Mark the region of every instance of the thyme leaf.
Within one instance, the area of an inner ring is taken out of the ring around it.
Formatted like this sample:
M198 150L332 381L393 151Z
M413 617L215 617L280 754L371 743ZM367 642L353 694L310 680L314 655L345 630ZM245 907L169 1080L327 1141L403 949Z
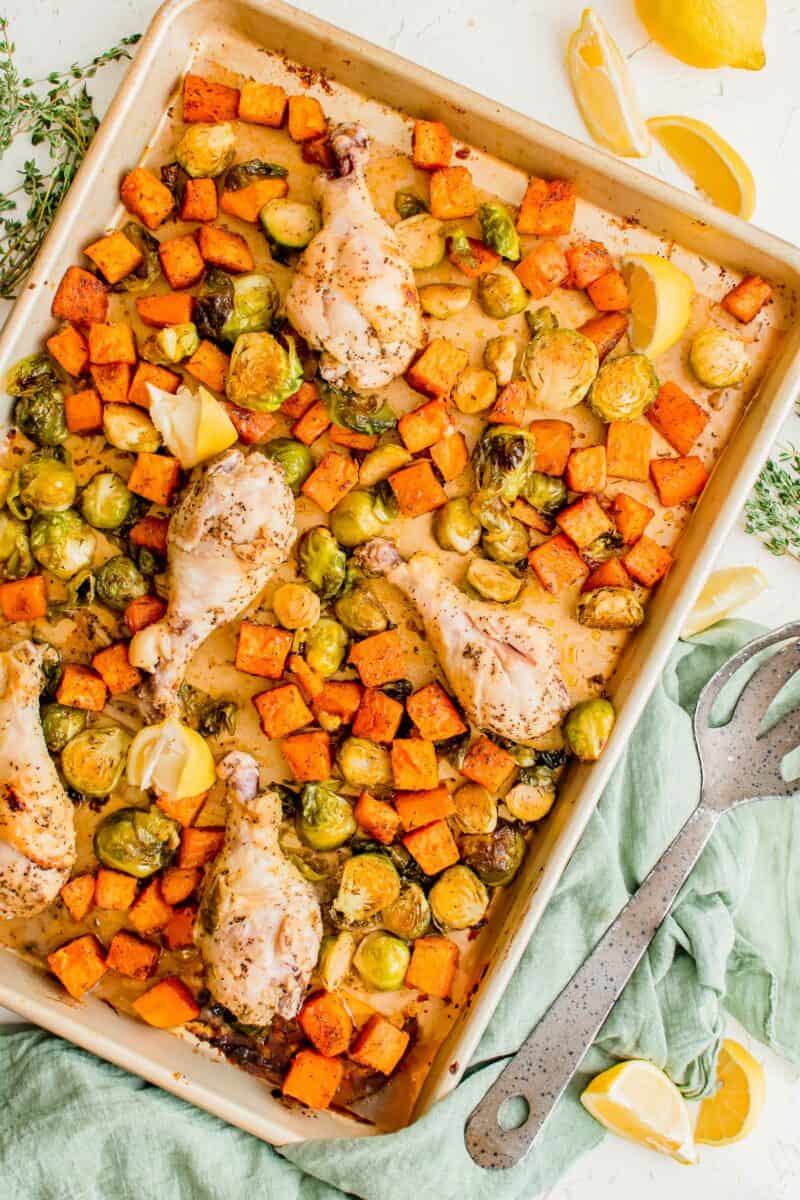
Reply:
M745 507L745 528L747 532L760 538L768 550L776 556L790 555L800 559L800 450L793 446L788 446L778 454L778 458L768 460L762 470Z

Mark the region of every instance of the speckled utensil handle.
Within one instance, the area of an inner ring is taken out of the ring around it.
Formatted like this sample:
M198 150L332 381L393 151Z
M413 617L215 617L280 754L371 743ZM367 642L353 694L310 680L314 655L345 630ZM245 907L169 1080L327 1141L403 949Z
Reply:
M508 1168L517 1164L528 1152L598 1033L671 906L711 834L721 813L701 803L589 956L567 984L469 1118L466 1127L466 1147L476 1163L485 1168ZM504 1129L497 1120L504 1101L519 1097L528 1103L528 1117L517 1129Z

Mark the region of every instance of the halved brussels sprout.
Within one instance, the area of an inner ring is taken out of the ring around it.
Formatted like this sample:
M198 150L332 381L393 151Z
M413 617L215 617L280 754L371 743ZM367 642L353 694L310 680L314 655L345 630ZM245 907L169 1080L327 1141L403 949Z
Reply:
M372 493L359 489L354 489L347 494L332 511L329 518L331 532L340 544L348 548L352 548L380 535L386 522L385 510Z
M511 505L520 495L525 494L535 470L536 452L534 435L530 431L509 425L492 425L485 429L473 452L472 460L477 486L485 496L498 498Z
M478 209L478 218L484 243L502 257L510 261L517 262L521 256L519 239L512 215L504 205L497 201L482 203Z
M368 435L380 435L394 429L397 423L397 418L392 408L379 396L358 393L323 382L320 386L321 397L328 414L333 422L355 432Z
M95 831L94 850L99 861L105 866L140 879L151 876L171 862L180 844L180 826L154 805L147 809L123 808L112 813L102 821Z
M179 363L193 355L199 346L198 330L193 322L167 326L150 335L143 344L140 351L142 358L151 363L168 366Z
M216 341L234 343L241 334L259 332L270 328L277 312L280 301L278 290L271 276L259 273L251 273L234 277L216 269L207 273L202 293L195 302L195 323L201 336Z
M480 522L471 509L469 501L466 497L459 497L450 500L435 512L432 525L433 533L437 543L442 549L465 555L475 547L480 539L482 530Z
M30 512L59 512L68 509L74 501L77 489L76 479L71 467L56 456L57 452L42 450L33 453L26 463L18 470L14 486L13 502L22 509L21 516Z
M612 733L615 722L615 710L610 701L604 698L593 698L578 703L568 714L563 726L564 738L571 752L581 761L590 762L599 759Z
M159 240L137 222L131 221L125 223L122 228L123 235L139 250L142 257L136 268L121 280L111 286L111 291L118 292L138 293L149 290L161 274L159 254Z
M349 643L349 638L346 631L339 622L329 617L323 616L307 631L304 652L307 664L319 675L326 679L341 668L346 656Z
M347 630L359 637L363 637L384 631L388 628L389 620L386 611L367 581L363 581L345 591L335 602L334 609L337 618Z
M397 212L402 219L405 219L429 212L426 202L420 197L414 193L403 190L398 190L395 194L394 205Z
M548 516L555 514L566 504L568 497L566 485L561 478L534 471L531 475L523 495L528 502L541 513Z
M469 304L472 297L472 288L461 285L437 283L427 285L419 289L419 297L421 306L424 313L438 319L446 319L456 315L464 310Z
M339 767L346 784L363 789L379 789L389 786L392 781L392 773L391 762L388 751L374 742L358 737L349 737L340 744L337 758Z
M737 386L743 381L749 372L751 365L744 342L737 334L718 326L710 326L696 335L691 344L689 354L689 363L694 374L700 383L710 388L723 388Z
M297 391L303 381L303 371L293 337L286 336L286 347L282 346L271 333L260 331L239 335L232 350L226 384L226 394L229 400L241 407L262 412L274 412L287 399Z
M122 478L113 471L101 471L93 477L82 491L80 505L82 515L89 525L101 530L112 530L117 528L129 518L137 502L134 494L130 491Z
M272 596L272 608L280 624L286 629L294 630L311 627L319 620L321 611L320 599L311 589L304 584L289 582L278 587Z
M61 752L69 741L78 735L85 727L87 719L87 711L63 705L54 702L43 707L41 711L41 723L43 732L48 750L53 754Z
M44 354L33 354L19 361L9 372L6 379L6 390L16 401L12 420L27 437L39 446L54 447L64 442L69 434L66 422L63 392L58 374L49 358Z
M465 835L460 842L464 863L471 868L482 882L488 886L504 886L514 878L522 862L526 847L525 841L519 831L512 826L505 824L497 827L493 832L482 835Z
M425 212L402 220L395 225L393 231L398 242L401 253L415 271L435 267L443 261L446 249L446 242L443 223Z
M467 367L458 378L452 392L451 398L459 411L469 415L484 411L493 405L497 396L497 381L493 373L485 368Z
M654 402L659 390L659 381L651 361L643 354L631 353L610 359L602 364L586 398L588 406L594 415L606 422L635 419L643 415Z
M161 445L161 435L145 411L133 405L109 403L103 405L103 432L110 445L120 450L133 453L146 452L155 453Z
M327 783L308 783L304 786L295 823L296 832L303 843L315 851L329 851L337 849L350 839L356 831L357 827L351 804Z
M260 211L259 218L263 229L270 243L283 250L302 250L309 244L321 227L320 217L316 208L309 204L285 199L274 199L266 204Z
M340 592L345 582L347 567L347 559L344 551L326 526L317 526L306 531L299 540L297 546L298 568L311 587L318 593L322 600L332 599Z
M484 530L481 540L481 548L492 561L498 564L516 564L526 557L529 549L529 538L526 526L508 513L504 521Z
M396 471L412 461L412 455L402 446L391 441L377 447L366 455L361 464L359 475L359 481L362 487L370 488L384 481Z
M336 922L348 926L354 926L369 920L394 903L400 894L401 886L400 877L389 855L369 852L355 855L345 862L337 895L333 902L332 911Z
M299 496L302 485L313 469L314 461L310 449L303 443L295 439L284 437L272 439L264 447L264 453L282 466L287 483L294 494Z
M522 580L506 567L482 558L474 558L467 567L466 580L483 599L499 603L510 603L517 598L522 587Z
M65 779L70 786L82 794L94 797L108 796L117 786L122 776L131 739L127 731L116 725L105 725L86 728L67 741L61 752L61 769Z
M356 941L352 933L345 929L335 934L326 935L322 940L317 966L317 972L321 985L328 991L336 991L341 987L350 972L356 948Z
M605 562L613 558L618 557L626 551L626 544L618 530L614 529L599 535L581 552L586 560L593 564Z
M196 123L185 126L182 134L175 148L175 159L191 178L218 177L232 164L236 149L236 133L233 125L227 121L212 124Z
M544 306L534 310L527 310L525 314L526 323L533 339L542 332L557 329L559 325L558 318L551 308Z
M410 959L410 952L406 943L390 933L380 931L376 931L367 935L360 943L354 957L354 965L364 983L369 987L379 991L395 991L403 986Z
M497 804L489 792L483 787L475 783L467 783L456 790L452 797L455 807L454 821L461 832L468 834L484 834L493 832L497 824Z
M438 877L429 894L429 901L434 920L439 928L446 931L467 929L478 924L484 919L489 903L489 895L483 883L470 868L461 863L448 868Z
M0 564L2 564L2 574L5 579L24 579L32 570L34 561L31 553L26 524L6 511L0 511Z
M597 374L599 366L599 354L596 344L575 329L545 329L531 340L523 353L521 369L532 389L532 402L537 408L554 412L562 412L580 403L585 397Z
M427 897L421 886L413 880L402 885L400 893L396 900L382 911L381 920L386 930L407 941L412 941L424 935L430 926L431 912Z
M541 820L550 810L556 799L555 780L553 771L542 765L525 769L523 778L512 787L502 800L512 817L526 823Z
M115 610L122 611L133 600L148 593L148 583L132 559L124 555L117 555L105 561L96 573L96 592L98 600Z
M69 580L79 571L90 566L94 555L96 544L96 535L74 510L69 509L63 512L41 513L35 515L31 524L30 545L33 556L39 564L61 580Z
M500 264L494 271L480 276L478 283L478 300L484 312L494 319L501 320L521 312L527 307L528 293L521 282L510 268Z
M501 335L488 340L484 349L483 359L485 367L492 372L495 377L498 387L503 387L510 383L513 377L517 353L517 344L513 336Z

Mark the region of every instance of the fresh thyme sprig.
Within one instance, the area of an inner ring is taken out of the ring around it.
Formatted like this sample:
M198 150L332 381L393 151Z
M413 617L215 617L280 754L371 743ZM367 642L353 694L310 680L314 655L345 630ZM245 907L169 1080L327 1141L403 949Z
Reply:
M790 555L800 559L800 451L792 445L779 453L777 461L770 458L763 468L745 508L745 528L747 532L760 537L767 549L776 556Z
M7 18L0 16L0 158L23 136L33 148L43 147L45 152L27 159L19 173L21 182L9 192L0 193L0 298L11 299L18 293L57 211L75 176L99 123L86 84L102 67L130 56L128 48L139 40L140 35L130 36L84 65L74 64L64 72L51 72L46 78L38 80L20 76L14 60L15 45L10 41Z

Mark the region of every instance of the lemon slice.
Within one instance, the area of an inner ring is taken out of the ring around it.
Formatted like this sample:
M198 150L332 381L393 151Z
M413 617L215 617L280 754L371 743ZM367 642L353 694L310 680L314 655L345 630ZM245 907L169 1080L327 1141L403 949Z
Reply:
M650 34L673 56L693 66L704 68L727 66L756 70L763 68L766 58L763 46L763 38L767 14L766 0L636 0L639 16Z
M237 441L237 432L222 404L206 389L201 386L195 394L182 385L174 395L152 385L148 386L151 401L149 415L171 453L177 458L184 469L189 469L221 452Z
M690 278L668 260L653 254L640 253L623 256L621 266L629 292L631 309L630 341L633 349L654 358L664 353L680 339L690 318L694 287Z
M751 217L755 207L756 195L755 181L749 168L736 150L704 122L693 118L675 115L648 119L648 128L667 153L714 205L746 220Z
M754 566L736 566L716 571L709 577L698 598L681 633L684 638L694 636L725 618L761 594L768 586L767 579L761 570Z
M682 1163L691 1164L697 1162L688 1109L679 1091L666 1075L652 1064L641 1059L621 1063L597 1076L582 1093L581 1102L590 1114L611 1132L667 1155Z
M646 157L650 149L650 135L640 112L627 64L600 18L590 7L583 11L580 27L570 37L567 55L567 66L579 108L591 135L599 144L620 156Z
M723 1043L719 1054L717 1070L717 1090L714 1095L702 1101L695 1129L695 1140L703 1144L724 1145L741 1140L753 1129L761 1114L765 1100L766 1086L763 1066L742 1046L734 1040L727 1039Z
M144 790L152 788L160 794L175 799L197 796L209 789L215 782L215 765L211 752L200 734L175 719L169 719L158 724L144 727L136 734L130 747L127 763L127 778L129 783Z

